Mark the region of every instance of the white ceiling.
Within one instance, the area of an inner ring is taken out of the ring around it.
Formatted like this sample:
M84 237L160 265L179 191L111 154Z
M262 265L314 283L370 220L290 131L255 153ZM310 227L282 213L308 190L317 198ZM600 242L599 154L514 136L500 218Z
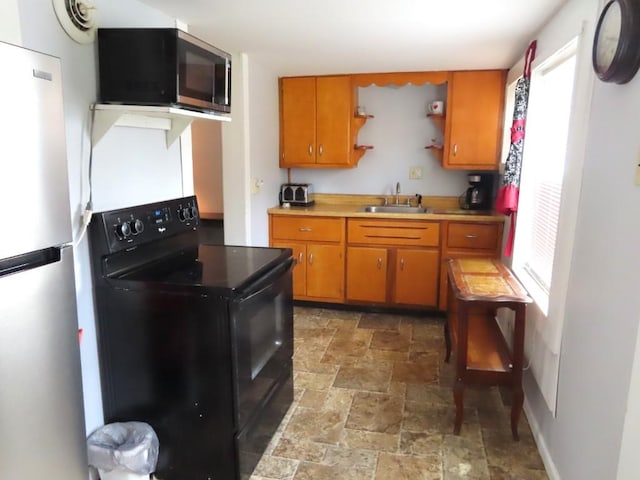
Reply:
M186 23L191 33L216 46L232 53L244 52L280 76L314 74L500 68L510 68L523 53L532 37L566 0L180 0L141 0L142 2Z

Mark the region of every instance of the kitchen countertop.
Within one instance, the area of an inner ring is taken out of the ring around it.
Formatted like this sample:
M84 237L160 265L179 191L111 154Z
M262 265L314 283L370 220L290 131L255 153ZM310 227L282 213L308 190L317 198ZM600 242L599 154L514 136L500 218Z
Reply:
M429 213L374 213L361 211L364 205L383 205L383 196L330 194L315 194L315 205L307 207L293 206L289 207L275 206L267 210L268 214L281 215L293 215L362 218L407 219L416 220L490 222L502 223L505 219L504 215L492 212L468 210L461 210L458 205L458 197L423 197L422 205L433 210ZM401 196L401 204L406 204L406 199L410 198L414 207L416 201L411 197ZM393 203L395 199L387 196L388 202Z

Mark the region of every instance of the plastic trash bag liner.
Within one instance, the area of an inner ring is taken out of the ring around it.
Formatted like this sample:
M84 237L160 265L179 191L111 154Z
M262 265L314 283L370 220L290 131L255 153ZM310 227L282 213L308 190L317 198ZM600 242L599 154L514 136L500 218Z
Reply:
M159 448L159 440L154 430L149 424L142 422L123 422L104 425L93 432L87 439L88 455L89 464L101 470L109 471L118 469L142 475L148 475L156 470Z

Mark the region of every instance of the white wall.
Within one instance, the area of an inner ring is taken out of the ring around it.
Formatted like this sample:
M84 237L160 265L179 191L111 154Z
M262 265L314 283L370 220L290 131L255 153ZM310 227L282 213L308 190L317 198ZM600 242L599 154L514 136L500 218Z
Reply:
M248 81L249 61L246 54L233 54L232 63L232 82L231 89L232 121L222 125L222 142L223 182L224 186L223 197L225 218L224 229L224 243L230 245L247 245L250 241L251 229L249 220L250 216L249 179L249 104Z
M266 209L277 204L279 186L286 179L286 171L278 169L278 135L279 121L277 76L267 68L255 62L245 54L234 54L233 59L232 99L233 121L222 125L224 198L225 214L224 231L226 244L262 246L268 246L268 220ZM260 182L259 191L252 193L251 186L252 180Z
M194 189L198 199L198 205L201 212L222 214L224 210L223 197L222 166L222 144L221 121L196 120L191 124L193 147L193 172Z
M621 445L617 479L622 480L633 479L637 477L640 470L640 455L638 455L638 450L640 446L640 329L638 329L635 349L635 353L630 382L629 395L627 401L627 410L625 418L623 434Z
M17 45L21 45L21 35L17 0L3 0L0 4L0 41Z
M400 182L402 193L441 196L458 196L468 187L466 172L443 170L435 156L425 146L431 144L433 137L442 144L442 134L431 120L426 117L428 103L434 100L446 100L446 86L426 85L421 86L387 87L372 86L359 89L359 103L376 118L369 119L359 132L358 144L373 145L374 149L366 152L355 169L292 169L292 181L313 183L315 192L328 193L391 195L395 190L396 182ZM418 166L423 168L423 179L409 179L409 166Z
M280 184L286 180L286 170L279 170L279 124L278 79L274 73L264 66L249 59L249 81L250 103L249 107L251 136L250 141L250 172L251 210L250 214L251 230L251 238L249 244L257 246L268 246L268 216L265 210L277 204ZM251 189L251 184L258 182L258 189Z
M587 120L586 149L572 258L566 287L567 291L559 375L556 419L552 416L532 376L528 374L524 378L529 419L539 433L543 451L553 463L551 473L567 480L594 478L616 478L626 416L632 365L637 357L636 344L640 307L640 297L636 292L640 258L636 250L640 239L640 189L632 183L640 146L640 138L631 126L639 123L640 81L639 75L629 84L621 86L596 82L591 100L591 112ZM570 0L564 9L565 28L571 29L585 18L593 25L599 0ZM630 426L625 432L626 442L637 442L638 426ZM581 51L579 61L589 61L589 51ZM624 444L626 450L638 451L639 445ZM554 23L553 30L562 32L563 26Z
M640 101L640 76L626 86L609 85L598 82L595 86L590 120L581 199L567 300L558 401L558 435L551 448L557 448L560 455L559 469L569 478L585 478L589 475L599 478L615 478L629 388L630 373L634 358L640 308L640 297L637 293L637 275L640 270L640 256L637 251L640 238L640 190L633 182L640 144L640 136L627 126L639 123L640 115L636 107Z
M88 198L87 183L87 171L89 152L89 105L97 100L96 73L97 65L96 44L86 45L77 44L64 33L57 20L50 1L32 0L19 0L18 5L19 25L13 25L14 30L21 31L23 46L62 58L63 86L71 210L75 238L79 232L81 212ZM178 145L168 150L164 147L164 137L161 132L138 129L114 128L94 150L94 208L98 210L123 206L175 196L181 192L181 170ZM103 424L89 259L86 237L75 251L76 288L78 304L79 326L85 330L81 350L86 426L88 432ZM120 0L96 0L99 26L174 26L174 20L136 1Z

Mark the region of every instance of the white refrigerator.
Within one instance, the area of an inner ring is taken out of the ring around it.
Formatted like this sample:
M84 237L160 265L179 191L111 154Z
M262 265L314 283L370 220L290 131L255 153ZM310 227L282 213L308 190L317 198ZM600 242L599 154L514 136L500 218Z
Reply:
M0 479L31 480L86 480L88 476L74 275L72 238L68 184L60 59L0 42L0 176Z

